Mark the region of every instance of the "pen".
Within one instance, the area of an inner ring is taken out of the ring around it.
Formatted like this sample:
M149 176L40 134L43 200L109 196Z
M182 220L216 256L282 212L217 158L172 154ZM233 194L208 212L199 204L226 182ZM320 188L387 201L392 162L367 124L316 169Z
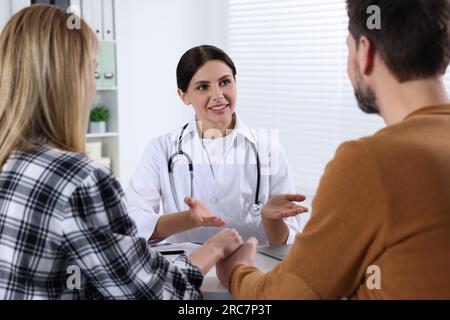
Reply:
M164 251L160 251L158 252L162 255L176 255L185 253L185 251L183 250L168 250Z

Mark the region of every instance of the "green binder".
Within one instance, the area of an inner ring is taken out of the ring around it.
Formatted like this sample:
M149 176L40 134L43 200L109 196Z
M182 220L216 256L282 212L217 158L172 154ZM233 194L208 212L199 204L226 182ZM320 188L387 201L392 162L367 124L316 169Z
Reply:
M100 79L97 79L97 86L100 88L108 88L115 87L117 82L116 81L116 50L114 42L101 42L100 46L101 46L99 61L99 67L98 71L100 75Z

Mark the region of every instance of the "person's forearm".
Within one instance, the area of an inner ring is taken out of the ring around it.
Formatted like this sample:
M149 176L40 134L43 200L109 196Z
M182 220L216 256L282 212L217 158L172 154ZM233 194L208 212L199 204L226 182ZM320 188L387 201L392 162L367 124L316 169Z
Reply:
M201 247L195 251L188 257L193 265L199 267L203 274L207 274L214 265L221 259L222 259L222 255L221 250L216 247L210 240Z
M286 223L282 220L275 220L262 218L262 220L266 235L270 245L283 245L287 242L289 235L289 228Z
M169 214L164 214L159 218L154 231L149 240L164 239L175 234L193 229L197 227L190 217L189 211L184 211L179 213Z
M265 274L260 270L255 267L251 267L243 265L237 265L233 270L230 276L229 290L233 297L233 299L246 299L251 300L262 299L265 293L261 285L263 281Z

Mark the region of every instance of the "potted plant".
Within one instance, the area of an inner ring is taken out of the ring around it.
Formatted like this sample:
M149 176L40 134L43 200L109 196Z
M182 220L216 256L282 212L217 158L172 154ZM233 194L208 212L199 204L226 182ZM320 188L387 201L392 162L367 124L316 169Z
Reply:
M90 133L98 134L105 133L106 131L106 122L108 119L110 115L109 111L106 107L102 105L98 105L93 108L90 113L90 122L89 129Z

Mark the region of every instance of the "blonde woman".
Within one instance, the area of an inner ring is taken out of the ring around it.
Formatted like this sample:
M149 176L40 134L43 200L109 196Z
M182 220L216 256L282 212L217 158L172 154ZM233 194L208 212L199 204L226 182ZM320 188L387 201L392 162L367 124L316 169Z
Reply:
M89 107L96 90L94 77L98 44L94 34L83 21L79 30L70 30L65 26L70 15L53 6L35 5L18 12L8 23L0 36L0 272L0 299L63 299L80 298L84 299L107 298L193 299L202 297L199 289L204 274L219 260L229 255L243 243L236 231L228 229L214 237L188 258L182 254L173 264L147 246L146 239L138 238L135 225L128 216L124 206L122 189L110 172L90 160L83 154ZM72 290L67 286L68 270L81 270L80 283L74 282L76 290Z

